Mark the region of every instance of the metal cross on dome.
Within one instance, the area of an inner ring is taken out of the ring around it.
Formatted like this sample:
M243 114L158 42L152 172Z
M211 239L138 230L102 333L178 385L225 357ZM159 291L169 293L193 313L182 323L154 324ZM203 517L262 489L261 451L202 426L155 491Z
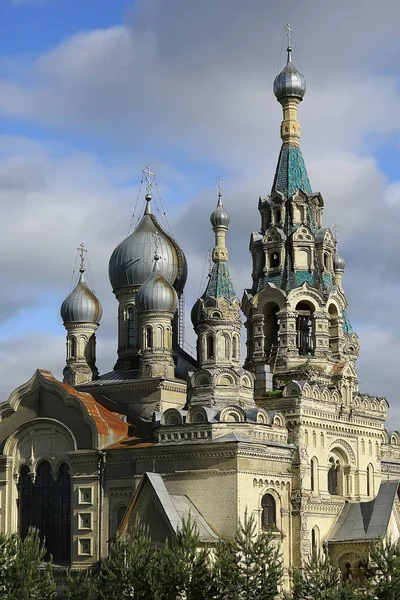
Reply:
M151 196L152 184L153 183L152 179L156 175L152 172L150 164L149 163L143 171L142 171L145 177L146 181L146 193Z
M293 30L290 25L290 23L287 23L285 27L288 43L288 48L291 48L291 46Z
M222 189L223 181L222 181L220 176L219 175L217 179L218 191L218 196L221 197L222 195Z
M77 249L79 253L80 257L80 272L84 272L85 269L84 268L85 254L87 253L87 249L85 247L83 241Z

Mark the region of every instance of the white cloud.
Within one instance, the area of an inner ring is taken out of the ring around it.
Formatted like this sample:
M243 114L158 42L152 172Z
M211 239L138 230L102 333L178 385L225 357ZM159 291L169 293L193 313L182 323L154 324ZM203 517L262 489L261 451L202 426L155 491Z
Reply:
M105 309L99 337L100 370L112 369L116 353L116 306L107 281L108 258L115 244L125 236L136 197L138 173L148 160L154 162L171 226L189 259L188 310L197 295L206 252L214 241L208 218L215 201L214 180L221 170L225 175L224 197L232 218L229 234L230 266L238 295L251 284L251 263L247 248L250 231L258 229L257 197L270 189L279 148L280 107L272 95L271 89L288 9L296 23L298 38L295 59L307 77L308 91L299 111L302 128L302 147L313 185L325 198L325 225L338 225L340 247L347 260L345 280L351 318L357 323L362 343L359 367L363 390L387 394L396 414L400 411L393 360L400 336L396 303L400 290L400 255L399 220L395 208L399 198L400 181L388 184L373 155L365 150L367 138L400 131L398 74L391 55L400 9L397 1L387 1L384 19L381 8L371 1L348 3L340 0L327 12L320 2L270 6L261 0L253 0L252 11L240 1L189 3L142 2L132 24L76 34L33 62L14 71L19 75L12 81L9 68L0 81L0 113L44 124L62 138L64 132L99 142L107 160L99 160L95 154L11 136L0 137L0 199L5 223L1 245L11 251L1 253L3 315L12 320L28 298L38 315L40 302L52 293L54 312L48 319L54 329L59 302L66 293L76 245L83 239L89 247L97 291ZM31 375L33 358L22 360L32 336L30 332L0 343L10 349L10 357L0 368L0 395ZM58 336L43 331L52 341L40 367L63 365L63 331L60 323ZM215 175L207 179L215 164Z

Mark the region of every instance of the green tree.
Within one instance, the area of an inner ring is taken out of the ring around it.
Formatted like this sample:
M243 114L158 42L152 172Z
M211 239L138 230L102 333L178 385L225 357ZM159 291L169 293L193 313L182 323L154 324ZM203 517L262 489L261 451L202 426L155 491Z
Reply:
M99 600L122 600L126 599L135 600L150 600L155 595L152 586L152 572L155 552L153 548L148 530L136 519L129 528L124 538L119 538L112 544L109 555L104 561L96 584L97 596Z
M93 597L95 590L95 579L93 573L90 569L86 569L82 570L68 570L67 576L64 588L64 592L66 600L89 600Z
M274 545L269 535L263 534L256 535L256 524L253 516L249 517L246 511L243 523L241 521L235 539L234 550L238 566L237 580L240 600L272 600L277 596L283 573L282 561L279 547Z
M167 541L164 548L158 554L157 559L154 563L153 576L153 589L155 593L154 600L213 600L213 587L212 572L208 550L200 547L200 537L196 526L190 519L183 521L180 529L171 543Z
M365 565L364 570L371 594L371 598L378 600L399 600L400 596L400 541L395 543L390 540L382 540L382 539L373 544L368 555L364 560Z
M220 540L217 545L215 551L213 565L214 600L239 600L239 567L235 550L235 545L228 541Z
M8 544L8 566L5 570L2 586L6 588L6 594L2 597L8 600L52 600L56 598L56 587L53 575L53 568L51 562L45 562L46 552L45 545L40 539L39 535L36 529L30 529L27 536L23 540L16 535L11 535L5 543L2 539L2 547L4 550Z
M363 589L358 586L356 582L343 583L340 568L332 566L328 555L324 552L318 553L314 551L303 569L294 572L293 583L293 590L291 596L286 596L287 600L356 600L364 598L366 600L370 597L364 593Z

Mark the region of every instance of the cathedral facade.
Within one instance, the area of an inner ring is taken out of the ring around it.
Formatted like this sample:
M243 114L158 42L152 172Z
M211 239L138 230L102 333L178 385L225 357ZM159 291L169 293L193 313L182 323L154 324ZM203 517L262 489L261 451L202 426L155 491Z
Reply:
M282 144L270 195L259 198L260 227L250 235L251 281L240 300L233 286L228 265L228 231L230 219L219 189L217 205L210 218L214 238L213 261L205 290L192 308L191 317L197 340L196 358L184 351L182 329L183 294L187 276L187 261L177 241L161 226L152 211L151 174L148 170L144 213L136 229L114 249L109 264L109 279L118 303L118 356L113 370L100 376L96 367L96 332L102 316L101 304L86 282L83 248L79 281L61 306L61 317L67 332L65 377L61 383L49 371L39 370L0 405L0 531L26 533L30 525L38 527L55 562L83 569L106 557L111 540L136 516L148 525L155 543L172 537L189 513L198 526L202 543L212 546L220 537L232 538L246 511L254 516L259 530L268 532L281 547L287 579L293 568L300 567L314 549L327 548L336 564L355 575L362 555L376 537L399 538L400 435L386 432L387 399L359 392L356 365L360 342L349 321L343 278L346 262L339 252L337 238L323 222L324 197L312 189L300 147L300 127L296 112L306 90L305 78L293 65L290 44L286 65L274 81L274 93L284 112L281 127ZM242 313L247 334L245 358L241 358Z

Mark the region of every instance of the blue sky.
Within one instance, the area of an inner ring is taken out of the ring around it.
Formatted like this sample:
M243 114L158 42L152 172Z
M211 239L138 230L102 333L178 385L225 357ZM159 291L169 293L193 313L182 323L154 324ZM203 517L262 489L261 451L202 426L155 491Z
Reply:
M116 353L116 305L108 280L107 270L110 253L126 234L136 200L141 171L149 161L153 166L172 230L188 256L190 273L186 292L188 312L196 298L207 251L214 242L208 219L216 200L216 177L224 178L224 201L231 214L229 241L231 274L239 297L251 281L251 267L248 246L249 234L260 226L256 200L270 190L280 144L279 133L281 110L271 91L284 41L283 25L290 19L295 30L294 62L300 66L307 80L307 93L299 111L302 133L301 144L313 189L322 193L325 200L325 226L338 226L340 249L348 262L344 282L349 302L348 311L362 342L358 366L362 390L388 397L396 426L400 427L400 404L395 376L400 348L400 326L397 316L400 287L400 247L398 207L400 200L400 76L397 58L400 50L397 33L400 8L396 0L387 0L384 12L373 0L337 1L333 6L318 1L270 3L260 0L204 0L200 2L176 0L0 0L0 205L2 210L0 314L0 399L5 399L12 389L28 379L36 367L51 369L58 378L64 365L64 330L59 317L59 306L69 289L76 248L82 240L88 245L96 290L105 310L98 336L98 364L102 373L114 365ZM193 344L193 333L187 320L187 339Z

